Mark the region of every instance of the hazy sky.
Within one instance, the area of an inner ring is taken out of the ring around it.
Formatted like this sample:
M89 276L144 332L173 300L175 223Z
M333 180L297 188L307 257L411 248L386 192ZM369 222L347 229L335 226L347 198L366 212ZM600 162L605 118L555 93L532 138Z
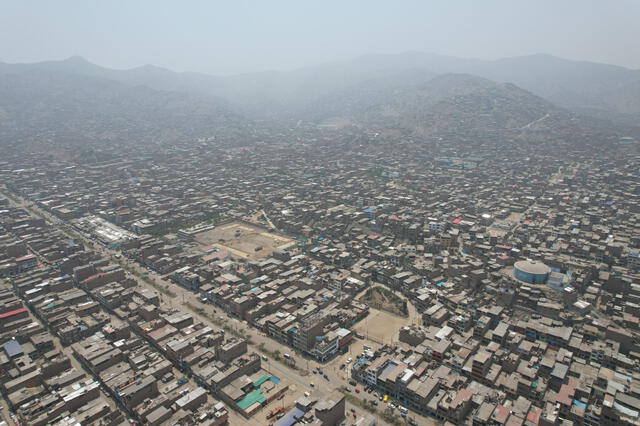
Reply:
M219 74L277 69L289 69L371 53L396 53L412 50L486 59L539 53L548 53L563 57L611 63L640 69L640 0L450 0L436 1L316 0L194 1L134 0L76 1L54 0L38 1L0 0L0 62L32 62L80 55L100 65L122 69L150 63L180 71L190 70Z

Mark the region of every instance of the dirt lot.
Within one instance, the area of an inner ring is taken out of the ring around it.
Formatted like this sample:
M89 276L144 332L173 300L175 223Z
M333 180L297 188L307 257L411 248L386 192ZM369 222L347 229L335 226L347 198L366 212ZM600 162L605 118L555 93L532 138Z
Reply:
M366 318L358 323L354 330L364 336L366 340L370 340L375 343L382 344L397 342L398 338L399 329L406 325L410 325L411 319L397 316L370 307L370 313Z
M274 250L287 248L295 243L292 239L283 236L270 233L263 229L241 223L233 223L222 225L213 229L197 234L195 240L205 247L214 246L228 251L233 255L244 258L253 259L257 259L269 256Z

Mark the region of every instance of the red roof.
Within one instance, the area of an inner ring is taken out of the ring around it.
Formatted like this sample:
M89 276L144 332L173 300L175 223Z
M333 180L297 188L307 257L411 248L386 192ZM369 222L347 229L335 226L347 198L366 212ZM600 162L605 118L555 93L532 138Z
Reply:
M537 424L539 423L540 413L540 411L529 411L528 415L527 416L527 421L532 423Z
M10 317L18 314L27 311L27 307L23 307L18 309L0 314L0 319L2 319Z
M462 217L459 216L459 217L454 218L452 221L453 224L458 224L462 221Z
M98 273L93 275L92 275L83 280L83 282L88 282L93 280L99 277L106 275L106 273Z
M502 405L497 405L493 413L492 417L497 421L500 423L505 423L510 414L510 410L506 407Z
M19 262L32 259L37 257L33 254L29 254L15 259L16 262Z
M574 393L576 389L568 384L563 384L557 396L556 401L566 406L571 406Z

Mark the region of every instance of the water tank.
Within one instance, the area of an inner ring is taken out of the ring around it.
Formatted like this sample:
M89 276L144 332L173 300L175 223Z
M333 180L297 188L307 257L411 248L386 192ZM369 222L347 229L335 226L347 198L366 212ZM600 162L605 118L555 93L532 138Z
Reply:
M514 277L519 280L531 284L545 284L547 281L551 270L548 266L541 262L528 260L519 261L514 264Z

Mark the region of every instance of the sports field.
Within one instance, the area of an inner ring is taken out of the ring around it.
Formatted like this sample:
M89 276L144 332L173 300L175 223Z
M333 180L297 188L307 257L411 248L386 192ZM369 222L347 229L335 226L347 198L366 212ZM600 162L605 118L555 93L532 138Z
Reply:
M244 258L251 259L257 259L269 256L274 251L278 249L283 249L293 245L295 241L287 237L271 233L261 228L252 226L242 223L233 222L228 224L222 225L213 229L200 233L195 236L196 241L205 246L214 246L226 250L233 255Z

